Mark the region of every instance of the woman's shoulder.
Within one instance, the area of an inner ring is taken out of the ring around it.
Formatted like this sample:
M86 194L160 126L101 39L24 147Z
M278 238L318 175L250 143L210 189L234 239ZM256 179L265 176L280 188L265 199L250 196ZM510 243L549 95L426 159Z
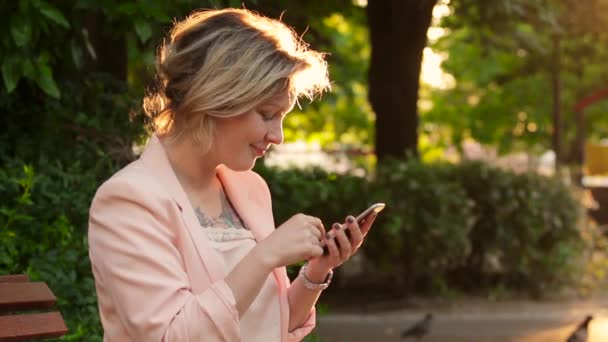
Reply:
M242 171L235 171L225 167L222 169L222 173L233 179L238 181L242 187L246 187L252 190L256 191L269 192L268 186L265 180L259 174L252 170Z
M137 198L141 199L162 197L167 196L166 192L162 190L161 182L156 181L140 160L136 160L126 166L118 171L108 179L98 188L94 199L107 196L118 196L128 198Z
M261 176L256 172L252 170L248 171L245 171L245 172L249 178L251 184L254 186L268 190L268 186L267 183L263 177Z

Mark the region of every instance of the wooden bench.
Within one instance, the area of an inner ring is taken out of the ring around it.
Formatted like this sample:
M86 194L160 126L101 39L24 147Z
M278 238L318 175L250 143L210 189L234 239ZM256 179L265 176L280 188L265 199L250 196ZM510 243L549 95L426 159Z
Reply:
M26 275L7 275L0 277L0 341L26 341L34 339L61 337L67 333L67 329L60 312L46 312L26 313L22 311L29 310L43 311L53 307L56 301L55 296L44 282L30 282Z

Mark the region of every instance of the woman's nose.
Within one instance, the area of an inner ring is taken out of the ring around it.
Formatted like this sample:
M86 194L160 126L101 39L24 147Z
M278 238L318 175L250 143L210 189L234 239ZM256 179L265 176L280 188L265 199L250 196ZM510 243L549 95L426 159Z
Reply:
M273 121L273 122L268 132L266 137L269 142L276 145L283 143L284 136L283 133L283 127L282 123L283 121L282 119L280 120Z

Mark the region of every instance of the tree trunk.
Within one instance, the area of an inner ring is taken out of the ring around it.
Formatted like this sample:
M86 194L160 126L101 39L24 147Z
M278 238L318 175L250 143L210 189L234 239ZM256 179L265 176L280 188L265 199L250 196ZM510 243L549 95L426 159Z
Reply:
M433 7L438 0L369 0L367 7L368 22L372 52L369 73L369 100L376 115L376 126L375 149L379 162L387 157L403 158L407 156L417 156L418 138L418 116L417 105L420 73L423 51L427 42L427 31L431 23Z
M553 124L552 145L555 155L555 172L558 172L563 159L561 146L562 136L561 98L560 59L560 36L556 34L553 37L553 50L551 74L552 94L552 118Z

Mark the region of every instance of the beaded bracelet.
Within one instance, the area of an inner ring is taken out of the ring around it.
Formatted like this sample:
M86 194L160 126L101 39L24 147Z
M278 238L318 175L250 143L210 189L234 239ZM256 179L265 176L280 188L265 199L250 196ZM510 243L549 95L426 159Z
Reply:
M316 283L311 281L306 277L305 272L308 267L308 262L307 262L300 268L299 275L301 277L303 281L305 287L310 290L324 290L328 287L331 282L333 275L333 270L330 270L326 278L324 283Z

